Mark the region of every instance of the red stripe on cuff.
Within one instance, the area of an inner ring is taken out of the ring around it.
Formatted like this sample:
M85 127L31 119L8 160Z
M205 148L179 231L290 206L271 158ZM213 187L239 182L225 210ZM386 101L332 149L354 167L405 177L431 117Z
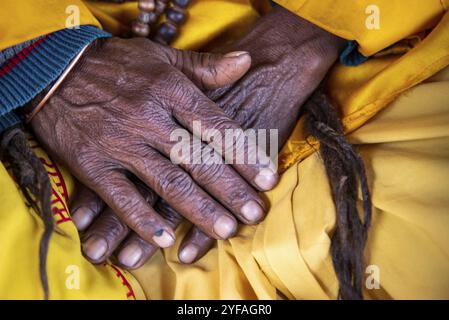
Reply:
M0 69L0 78L8 73L24 59L35 49L49 37L51 35L46 35L23 49L16 55L7 61Z

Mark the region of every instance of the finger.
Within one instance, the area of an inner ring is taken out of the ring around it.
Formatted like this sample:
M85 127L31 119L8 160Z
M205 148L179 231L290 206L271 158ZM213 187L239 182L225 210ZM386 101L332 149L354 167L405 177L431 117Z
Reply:
M222 157L208 145L204 144L197 138L191 135L188 131L183 129L174 123L165 122L161 124L160 132L171 132L170 137L152 142L159 151L173 162L179 165L188 172L196 183L205 190L236 216L242 222L248 224L254 224L260 222L264 217L267 211L267 206L255 189L230 166L224 163ZM147 136L148 141L152 141L151 132Z
M202 143L200 148L195 148L189 144L183 150L191 150L192 156L190 161L181 161L180 166L186 170L199 185L235 215L242 222L246 224L252 224L260 222L265 215L267 209L265 203L254 188L250 185L231 167L223 162L221 156L208 146ZM171 154L171 160L178 160L175 155ZM200 161L192 161L196 158L202 159ZM196 156L195 152L201 154ZM175 150L174 145L171 150Z
M247 51L236 51L225 54L209 53L201 53L185 50L181 50L165 47L170 63L183 73L197 86L202 90L219 88L233 83L240 79L249 69L251 65L251 57Z
M191 227L191 228L182 241L182 242L178 251L178 256L179 260L183 263L188 264L192 263L198 260L206 254L214 244L215 240L194 226Z
M192 263L198 260L206 254L214 244L215 240L207 235L195 226L192 226L188 234L184 238L179 248L178 255L179 260L183 263ZM182 217L166 202L161 198L156 205L157 211L163 215L166 219L170 221L173 228L177 228L182 221Z
M134 184L129 181L125 176L117 172L108 173L110 174L98 182L94 189L115 213L117 214L121 221L147 241L164 248L173 245L175 240L175 236L173 230L155 210L149 205L144 197L140 193Z
M126 269L132 270L140 267L154 255L158 251L159 247L153 244L147 242L135 233L133 231L129 236L122 244L117 252L117 256L118 264Z
M152 207L157 203L158 197L156 193L138 179L133 179L133 181L137 189L147 203Z
M184 219L182 215L181 215L163 199L161 198L160 197L155 205L155 209L167 222L173 229L176 229L181 223Z
M94 263L98 263L108 259L113 252L123 243L128 243L126 253L124 257L127 259L123 264L130 264L136 256L139 251L135 250L135 243L138 242L143 251L143 255L152 255L159 247L147 242L133 232L128 236L127 240L123 241L129 232L127 227L110 208L107 208L83 235L83 251L87 258ZM157 199L155 193L139 181L134 181L136 187L148 205L153 206Z
M93 263L100 263L106 260L114 251L125 238L129 231L128 227L124 224L110 208L107 208L91 225L82 236L82 250L86 257Z
M85 230L99 214L104 208L104 202L92 191L79 183L79 187L76 193L75 199L73 201L71 205L71 214L72 220L79 231Z
M267 206L256 190L250 185L230 166L224 163L222 157L209 146L203 143L197 138L193 136L186 130L182 129L174 123L171 124L165 123L163 130L167 132L173 132L167 140L159 140L156 146L158 150L175 164L179 165L190 174L194 181L237 217L242 222L248 224L252 224L260 222L264 217L267 210ZM152 139L149 135L147 139Z
M122 245L117 254L117 260L121 266L127 269L136 269L142 266L145 262L149 260L159 248L152 244L145 241L135 233L131 233ZM183 219L180 215L163 200L160 198L155 208L158 213L162 216L173 229L177 228Z
M260 190L265 191L271 190L278 183L278 177L276 167L273 161L268 157L264 145L267 141L264 139L257 140L255 131L250 131L244 132L238 123L227 116L224 111L207 98L196 88L187 82L183 85L186 91L176 103L172 105L173 115L179 123L190 130L193 134L209 144L213 149L223 156L227 163L231 164L236 171L250 183Z
M132 152L138 157L139 161L128 162L127 169L129 170L153 190L183 216L194 224L199 226L202 230L211 236L218 239L226 239L234 235L237 230L237 222L231 213L230 213L195 183L187 172L175 165L153 149L144 150L140 147ZM126 163L126 159L121 159L122 163Z

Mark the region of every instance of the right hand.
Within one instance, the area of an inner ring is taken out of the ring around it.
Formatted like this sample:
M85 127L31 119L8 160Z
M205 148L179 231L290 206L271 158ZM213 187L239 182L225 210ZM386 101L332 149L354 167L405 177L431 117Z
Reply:
M266 211L265 205L256 190L266 191L274 187L278 178L267 156L259 153L257 163L226 165L194 164L174 165L168 158L174 142L168 138L174 129L185 128L192 132L192 121L200 121L203 129L215 129L224 134L225 129L240 129L240 126L204 95L201 90L217 88L237 81L250 67L250 56L246 53L237 53L225 55L197 53L177 50L158 45L146 39L124 40L113 38L100 41L90 48L54 95L50 99L44 109L33 118L31 125L36 136L50 154L68 167L78 180L101 197L122 222L143 240L160 247L172 246L175 239L173 227L151 207L135 186L134 180L140 181L152 190L178 212L197 226L203 232L214 239L227 239L236 232L237 222L234 216L246 223L256 223L262 219ZM90 257L93 262L102 262L113 250L104 239L93 237L87 240L96 251L96 255ZM218 154L224 152L214 146Z

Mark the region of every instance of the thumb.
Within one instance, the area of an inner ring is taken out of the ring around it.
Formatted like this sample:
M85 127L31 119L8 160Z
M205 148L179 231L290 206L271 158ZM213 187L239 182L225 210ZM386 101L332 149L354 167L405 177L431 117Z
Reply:
M202 90L211 89L216 89L233 83L240 79L249 69L251 65L251 58L248 52L244 51L236 51L225 54L211 53L202 53L172 49L172 53L170 59L171 64L182 72Z

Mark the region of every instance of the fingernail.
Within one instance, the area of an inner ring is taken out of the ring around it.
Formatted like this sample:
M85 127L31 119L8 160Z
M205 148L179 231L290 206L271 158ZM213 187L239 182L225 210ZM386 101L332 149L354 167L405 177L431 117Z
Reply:
M166 248L171 246L175 243L175 239L166 231L162 229L160 230L158 230L153 237L154 242L160 247L162 248Z
M215 222L214 227L214 231L220 238L225 239L229 238L229 237L235 233L236 229L237 226L235 221L231 218L225 215L220 216Z
M229 58L233 58L241 56L246 54L250 54L246 51L233 51L235 52L231 52L224 55L224 57Z
M118 258L121 264L128 267L132 268L133 267L139 262L141 258L143 253L141 248L137 243L133 243L129 245L128 245L122 250L121 251Z
M79 231L82 231L87 228L88 225L92 222L94 214L93 214L92 210L89 209L85 207L81 207L77 209L76 209L72 215L72 220Z
M271 170L267 168L262 168L259 172L255 179L255 183L261 190L266 191L270 190L276 185L277 179L277 174L275 173Z
M241 213L248 221L252 222L256 222L260 220L263 216L264 215L264 211L262 207L255 201L253 200L249 200L241 209Z
M198 256L199 250L198 246L197 246L193 244L189 244L181 251L179 255L179 260L180 258L181 262L188 264L193 262L196 258Z
M83 243L83 250L84 252L90 259L95 260L100 260L105 254L107 250L107 243L105 239L96 237L92 236L94 237L90 237L87 241Z

